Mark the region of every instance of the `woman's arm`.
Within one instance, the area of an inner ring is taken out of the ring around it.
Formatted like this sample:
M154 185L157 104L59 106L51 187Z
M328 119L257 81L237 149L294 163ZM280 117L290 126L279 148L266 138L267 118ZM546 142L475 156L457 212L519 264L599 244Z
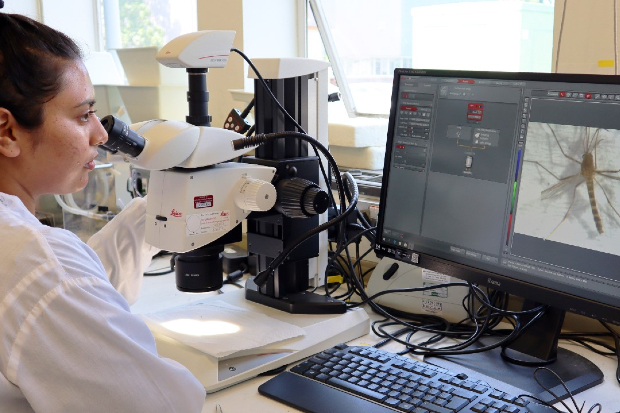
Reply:
M143 273L149 265L153 256L160 250L145 243L146 198L135 198L114 218L88 240L87 244L96 252L104 267L111 283L125 298L130 305L137 301L142 283Z

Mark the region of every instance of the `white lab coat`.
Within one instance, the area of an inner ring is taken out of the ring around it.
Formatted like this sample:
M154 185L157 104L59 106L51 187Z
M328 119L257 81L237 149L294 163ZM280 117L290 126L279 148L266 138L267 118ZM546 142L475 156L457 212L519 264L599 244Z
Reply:
M135 200L89 242L92 249L69 231L42 225L25 207L19 198L0 193L0 413L80 413L113 412L184 413L201 412L206 392L199 381L184 367L174 361L158 357L153 336L143 321L130 313L129 304L137 299L143 268L153 253L143 246L144 200Z

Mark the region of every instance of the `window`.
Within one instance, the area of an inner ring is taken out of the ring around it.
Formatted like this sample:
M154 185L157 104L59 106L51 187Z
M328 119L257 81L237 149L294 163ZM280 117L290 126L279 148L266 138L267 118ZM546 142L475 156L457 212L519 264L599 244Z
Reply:
M174 38L182 34L193 32L197 30L196 6L197 0L102 0L103 13L105 24L105 36L106 49L145 47L161 47Z
M308 15L308 58L327 59L331 62L333 74L331 82L338 85L349 115L388 116L393 70L397 67L412 67L426 69L462 69L492 71L521 71L550 72L552 67L554 0L387 0L380 2L373 0L308 0L311 11Z

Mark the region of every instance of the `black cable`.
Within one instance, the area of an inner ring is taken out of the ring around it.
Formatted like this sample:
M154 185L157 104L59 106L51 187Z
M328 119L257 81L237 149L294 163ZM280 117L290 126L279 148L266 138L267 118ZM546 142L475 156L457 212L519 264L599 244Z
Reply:
M493 307L506 315L514 318L516 325L514 330L504 338L491 345L471 350L465 349L478 339L487 329L492 313L490 312L482 322L481 326L476 323L474 333L467 339L463 343L438 349L430 349L425 347L404 342L398 339L394 340L408 347L411 353L420 355L439 356L476 353L493 349L501 346L515 339L526 328L535 322L542 314L540 311L523 326L522 326L517 314L530 313L534 312L534 309L523 312L514 312L505 310L501 310ZM365 302L369 303L372 309L387 318L391 319L409 327L423 331L430 331L422 327L413 325L397 318L385 311L372 300L378 296L382 295L387 292L380 292L371 297L363 297ZM489 301L481 298L479 294L484 294L478 287L468 282L470 289L474 290L482 305L491 305ZM447 331L440 332L434 331L430 332L443 334L447 336L454 336L453 332ZM434 286L430 287L422 287L416 290L438 288L439 286ZM400 289L400 292L408 292L416 289ZM448 283L447 286L456 285L463 285L463 283ZM444 287L447 285L439 285ZM388 290L392 292L396 290ZM354 278L354 281L359 281Z
M615 348L603 342L597 340L591 339L585 337L583 338L570 338L565 340L574 342L597 354L604 356L616 356ZM591 345L589 343L602 347L606 348L611 351L607 352L602 351Z
M484 333L488 333L487 326L483 324L482 328L476 326L476 328L472 330L472 328L468 326L451 325L443 319L441 319L446 326L443 331L432 330L430 327L436 327L436 323L434 326L429 325L423 326L414 326L410 323L405 323L408 327L413 329L408 336L408 338L405 342L395 337L389 337L392 339L409 347L406 352L413 352L413 353L430 355L431 351L438 352L435 350L424 348L425 345L439 341L445 337L462 337L466 334L471 335L473 330L473 334L462 347L467 346L477 339ZM432 332L430 333L436 334L421 345L412 346L408 339L418 330ZM492 346L491 346L466 352L473 352L484 351L499 346L515 337L517 329L510 334L504 339ZM465 352L458 349L459 346L450 346L449 352L456 354L461 354ZM484 322L488 325L495 315L494 314L490 314ZM392 315L379 313L391 319L395 319ZM455 329L453 328L459 329L459 331L449 331L449 328ZM383 330L384 336L390 334ZM437 288L440 286L434 286L427 289ZM492 300L484 300L490 304ZM395 322L398 323L402 323L402 319ZM445 350L442 350L445 356L447 355ZM374 306L379 307L376 303L374 303ZM513 316L521 313L514 313ZM397 291L391 290L389 292L395 292ZM410 347L414 347L412 351L411 351ZM372 299L376 298L374 295Z
M615 346L615 352L617 359L616 379L620 385L620 337L606 322L599 320L599 321L611 334L614 340Z
M585 405L585 401L581 408L577 404L572 393L568 388L560 376L552 370L546 367L537 367L533 373L533 377L539 386L554 397L556 399L560 398L549 388L542 384L537 374L541 371L547 371L557 378L559 382L569 396L575 407L575 413L582 413ZM522 398L520 399L527 398L531 399L541 404L552 408L557 412L563 413L563 412L541 399L527 394L521 394L516 397ZM593 412L594 408L598 407L597 412L601 412L602 406L598 403L593 404L588 411L588 413ZM560 402L568 412L573 413L573 410L561 399Z
M351 244L355 242L360 238L366 234L366 233L374 231L376 227L372 227L364 230L358 233L344 244L345 245L340 246L334 251L332 252L336 255L334 255L334 259L337 259L344 250ZM371 248L369 252L373 250Z
M605 356L616 356L616 347L604 342L596 339L593 337L612 337L612 334L604 332L574 333L567 332L569 333L561 333L559 337L560 339L573 342L583 346L584 347L597 354ZM608 352L603 351L589 344L590 343L608 350Z
M240 116L244 119L246 118L254 106L255 104L255 98L253 98L243 111L240 114Z
M352 277L354 281L357 286L358 293L363 300L359 305L363 303L368 303L374 311L388 318L407 326L411 328L418 328L420 327L415 327L410 324L398 319L390 314L384 310L371 299L367 295L364 290L363 286L359 280L355 277ZM346 250L347 254L348 256L348 250ZM353 271L352 267L351 269L352 273Z

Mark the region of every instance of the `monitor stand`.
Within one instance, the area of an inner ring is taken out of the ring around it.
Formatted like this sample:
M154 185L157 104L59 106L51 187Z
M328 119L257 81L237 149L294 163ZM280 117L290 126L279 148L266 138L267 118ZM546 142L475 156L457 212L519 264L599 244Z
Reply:
M530 327L505 350L505 354L512 358L521 360L526 364L539 364L552 370L560 376L572 394L576 394L599 384L603 381L603 373L598 367L584 357L566 349L558 347L557 344L565 312L551 307L544 316ZM540 371L537 376L542 384L551 389L557 398L546 391L537 383L533 376L536 366L516 364L503 356L501 348L466 355L435 357L427 357L424 361L458 372L463 371L463 368L491 377L501 383L506 383L553 405L569 396L557 378L547 371ZM481 347L491 345L501 338L495 337L483 337L475 345ZM526 302L523 308L530 308L535 304ZM494 387L502 387L490 383Z

